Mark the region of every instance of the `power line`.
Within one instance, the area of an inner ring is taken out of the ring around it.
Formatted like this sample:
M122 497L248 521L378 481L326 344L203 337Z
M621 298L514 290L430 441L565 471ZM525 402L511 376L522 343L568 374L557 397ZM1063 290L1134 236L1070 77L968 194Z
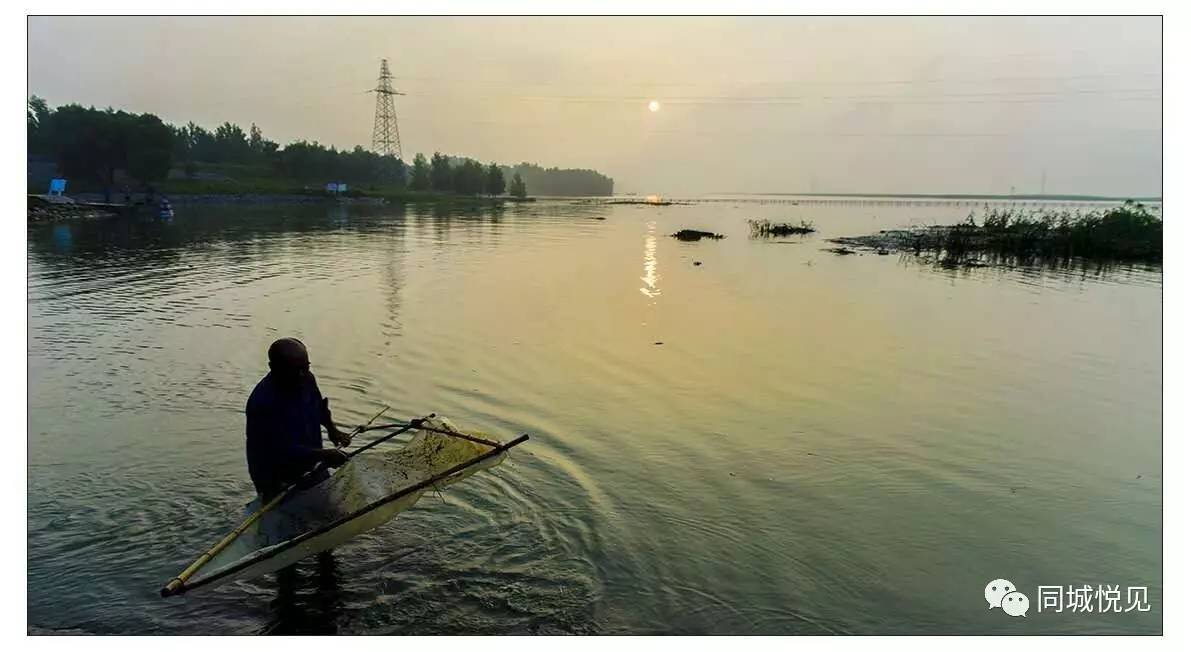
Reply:
M666 134L712 136L746 136L764 133L811 139L864 138L907 139L995 139L1070 138L1085 138L1087 133L1078 131L1012 132L917 131L826 131L797 128L774 128L756 125L744 129L670 128L647 128L642 133L649 135ZM470 125L530 129L567 124L561 121L551 122L523 122L494 119L474 120L459 120L451 119L450 125ZM1098 127L1097 133L1161 134L1161 128L1127 127ZM406 121L429 125L442 124L441 118L433 117L406 117ZM641 126L637 123L615 120L607 122L606 126L626 127Z
M871 86L927 84L984 84L992 82L1026 81L1055 82L1126 77L1151 78L1161 77L1161 73L1125 72L1091 74L1036 76L946 77L890 79L832 80L794 79L778 80L705 80L697 82L653 81L600 81L585 79L569 82L481 78L455 78L411 76L401 76L394 79L438 85L454 85L465 86L488 85L503 87L518 85L526 87L582 87L587 88L604 86L660 88L709 86L716 87L785 86Z
M617 96L609 95L536 95L514 94L454 93L459 96L482 99L498 99L514 101L570 103L576 104L641 103L656 100L663 103L687 105L799 105L814 102L840 102L894 104L948 104L1045 103L1097 96L1116 101L1150 100L1161 99L1161 88L1128 88L1124 89L1073 89L1062 91L1020 91L969 93L945 93L902 95L779 95L757 96L682 96L648 95ZM444 93L409 93L410 98L442 98Z

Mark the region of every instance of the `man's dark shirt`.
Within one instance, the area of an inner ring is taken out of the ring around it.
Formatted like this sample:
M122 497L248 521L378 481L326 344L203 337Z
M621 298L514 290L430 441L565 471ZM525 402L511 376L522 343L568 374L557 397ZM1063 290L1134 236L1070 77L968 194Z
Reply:
M258 383L248 399L246 410L247 459L251 478L258 492L265 496L271 496L315 465L318 451L322 449L322 439L320 425L323 412L321 393L313 376L308 376L299 388L287 389L280 386L270 373Z

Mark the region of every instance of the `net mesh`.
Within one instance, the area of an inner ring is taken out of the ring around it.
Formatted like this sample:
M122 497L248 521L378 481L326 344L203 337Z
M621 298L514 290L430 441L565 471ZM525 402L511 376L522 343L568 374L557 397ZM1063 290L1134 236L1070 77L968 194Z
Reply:
M488 452L491 448L483 444L426 430L420 430L403 446L382 451L380 446L353 458L322 483L296 493L268 512L202 568L191 580L192 585L239 565L236 571L219 578L213 585L236 579L247 579L285 567L304 557L335 547L366 531L383 524L414 504L425 491L441 488L502 462L507 454L502 453L475 464L433 484L371 510L297 545L292 545L294 538L327 526L383 499ZM431 427L460 433L448 419L438 418L426 422ZM245 507L244 518L256 511L261 506L258 498Z

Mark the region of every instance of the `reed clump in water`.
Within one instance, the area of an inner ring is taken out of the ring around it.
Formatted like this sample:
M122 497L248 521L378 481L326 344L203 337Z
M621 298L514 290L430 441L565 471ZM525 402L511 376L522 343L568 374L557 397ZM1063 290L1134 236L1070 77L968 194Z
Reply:
M1102 211L1079 212L1038 209L1031 211L1013 208L987 210L978 225L973 214L957 225L885 231L869 236L835 239L835 243L879 249L895 250L914 254L933 253L946 265L969 261L976 257L991 257L1003 260L1036 261L1077 258L1107 260L1160 262L1162 255L1162 219L1141 203L1127 201L1123 205Z
M801 220L798 224L784 223L775 223L768 220L748 220L753 237L759 237L801 235L808 235L817 231L812 222Z

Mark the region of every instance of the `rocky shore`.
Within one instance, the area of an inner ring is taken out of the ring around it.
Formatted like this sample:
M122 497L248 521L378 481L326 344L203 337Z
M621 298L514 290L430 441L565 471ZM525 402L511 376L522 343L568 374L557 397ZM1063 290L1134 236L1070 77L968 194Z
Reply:
M31 194L28 198L27 211L27 219L29 223L35 223L87 219L99 219L119 215L121 207L111 206L100 206L68 200L53 200Z

